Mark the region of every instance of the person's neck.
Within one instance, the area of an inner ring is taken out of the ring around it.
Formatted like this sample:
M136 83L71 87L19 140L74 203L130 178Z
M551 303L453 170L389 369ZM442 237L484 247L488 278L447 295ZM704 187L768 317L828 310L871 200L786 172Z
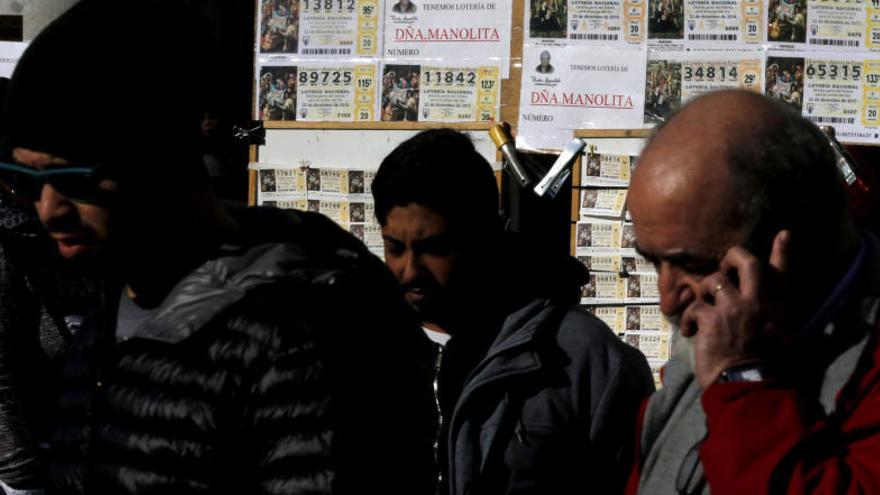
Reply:
M495 286L489 278L491 287L485 284L482 293L473 292L467 297L462 298L456 306L456 311L438 325L451 335L469 334L473 337L477 337L475 333L485 334L493 339L500 330L507 316L517 307L513 301L517 298L507 297L503 294L498 293L498 288L504 285Z
M421 325L428 330L435 332L450 335L452 334L439 324L434 322L424 321Z

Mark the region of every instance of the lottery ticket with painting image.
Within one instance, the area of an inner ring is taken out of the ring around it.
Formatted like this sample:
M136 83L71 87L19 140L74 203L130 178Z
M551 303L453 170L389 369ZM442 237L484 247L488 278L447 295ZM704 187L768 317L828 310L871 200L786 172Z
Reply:
M763 0L647 0L648 4L647 27L649 47L660 48L686 49L703 48L708 46L723 47L734 47L744 44L759 45L763 40L765 18L763 14Z
M765 61L766 82L764 88L764 93L787 104L817 125L828 125L834 127L838 139L844 143L880 143L880 118L877 113L880 108L880 55L873 61L871 52L810 52L805 55L776 50L769 50Z
M577 45L610 47L643 46L646 38L646 0L527 0L525 4L527 9L524 18L525 42L532 45L554 46Z
M296 65L264 58L264 64L260 68L257 84L258 90L257 112L259 120L321 122L328 121L377 121L376 106L376 95L378 83L376 64L343 62L328 63L309 61L299 61Z
M655 124L663 122L673 112L690 99L710 91L725 89L744 89L760 92L762 88L762 71L763 53L757 49L721 52L713 51L649 50L646 74L644 124Z
M381 93L378 112L382 121L435 122L488 122L498 120L500 100L500 69L498 65L485 65L463 66L454 65L385 63L382 68Z
M261 0L258 15L258 50L260 54L295 55L301 58L344 58L377 56L380 52L380 5L378 0Z

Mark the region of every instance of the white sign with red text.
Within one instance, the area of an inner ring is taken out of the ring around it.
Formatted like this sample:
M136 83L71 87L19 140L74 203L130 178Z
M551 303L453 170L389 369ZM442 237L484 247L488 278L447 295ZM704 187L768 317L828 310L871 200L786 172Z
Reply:
M574 47L557 48L525 45L524 49L519 124L517 147L537 149L561 148L570 140L574 129L606 129L641 128L644 100L646 52L626 49Z
M386 59L417 59L468 60L473 59L488 60L504 69L502 77L506 77L510 50L511 18L511 0L386 0L385 7L384 44L383 53Z

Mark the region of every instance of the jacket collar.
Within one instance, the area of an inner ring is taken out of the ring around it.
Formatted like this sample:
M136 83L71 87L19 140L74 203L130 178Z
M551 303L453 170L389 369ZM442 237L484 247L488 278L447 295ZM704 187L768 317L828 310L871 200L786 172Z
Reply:
M341 265L339 260L357 261L363 251L362 244L340 229L330 220L318 214L260 207L245 207L234 204L224 204L224 208L237 220L242 229L241 235L222 246L212 257L181 280L169 293L160 305L154 318L140 329L134 337L150 339L168 343L177 343L189 337L231 306L244 298L249 291L270 283L307 281L314 284L331 283Z
M541 368L542 364L539 354L532 344L546 321L557 311L549 300L541 299L532 302L511 314L506 318L501 330L485 356L471 374L461 395L462 401L477 389L496 381L512 376L532 372Z
M470 375L456 405L452 418L449 437L450 447L450 483L455 493L459 492L459 469L468 469L458 465L454 455L456 438L463 428L478 428L477 424L468 426L465 422L469 416L465 411L481 389L513 377L520 377L540 371L542 367L542 361L535 342L539 337L548 320L559 310L548 301L543 299L533 301L510 315L506 318L501 330L484 358ZM479 472L486 470L486 463L489 458L488 452L496 447L498 428L487 430L488 437L484 438L488 449L479 457ZM510 412L506 396L491 413L501 421Z
M234 304L244 298L247 293L259 287L285 279L307 278L318 283L322 281L331 282L335 271L317 268L302 248L294 244L266 243L246 249L236 246L222 247L220 255L204 263L179 282L160 305L154 318L139 329L134 336L173 344L186 339Z

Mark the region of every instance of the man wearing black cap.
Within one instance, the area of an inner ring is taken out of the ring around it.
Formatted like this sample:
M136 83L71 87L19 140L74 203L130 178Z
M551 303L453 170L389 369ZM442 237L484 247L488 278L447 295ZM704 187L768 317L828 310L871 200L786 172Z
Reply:
M419 494L430 477L430 432L422 432L430 397L421 393L423 360L417 353L428 346L399 296L393 277L356 240L321 216L268 209L226 210L210 192L197 143L201 108L193 102L201 56L187 35L194 29L176 2L83 0L37 37L19 62L5 106L7 163L0 164L1 183L20 198L32 200L39 217L65 259L104 275L106 282L101 319L75 335L46 465L57 493L382 493ZM59 99L57 73L69 78ZM120 119L119 109L135 110Z

